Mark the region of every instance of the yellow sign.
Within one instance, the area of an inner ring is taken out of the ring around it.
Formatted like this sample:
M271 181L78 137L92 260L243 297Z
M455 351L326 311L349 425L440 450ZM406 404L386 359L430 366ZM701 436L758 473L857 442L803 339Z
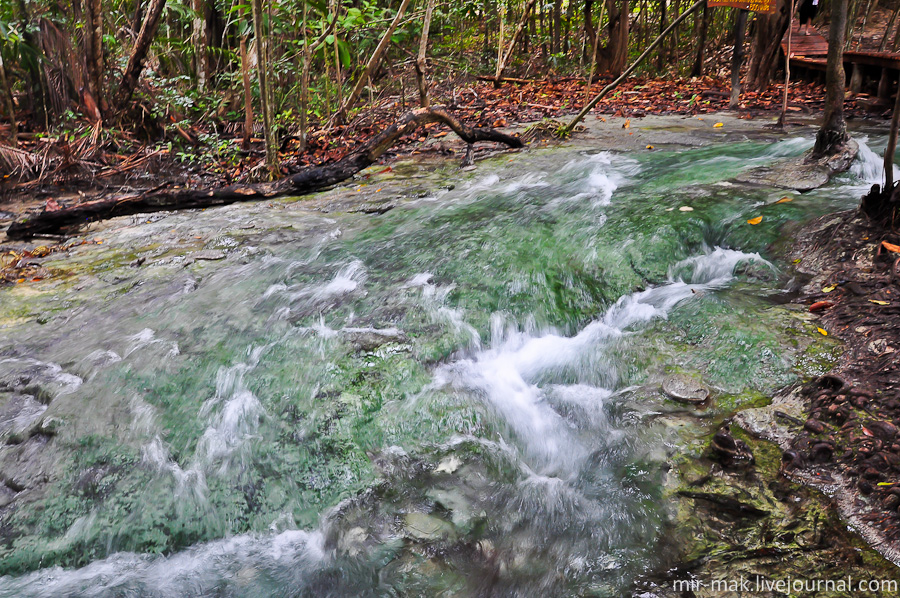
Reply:
M707 0L708 7L716 7L718 6L738 8L765 14L768 13L774 13L776 10L776 0L752 0L748 1L730 0Z

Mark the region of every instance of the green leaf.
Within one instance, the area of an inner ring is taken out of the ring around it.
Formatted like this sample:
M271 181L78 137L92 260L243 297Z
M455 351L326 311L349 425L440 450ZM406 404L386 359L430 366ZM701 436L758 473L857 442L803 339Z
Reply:
M351 57L348 44L342 40L338 40L338 51L341 64L343 67L348 68L351 66Z

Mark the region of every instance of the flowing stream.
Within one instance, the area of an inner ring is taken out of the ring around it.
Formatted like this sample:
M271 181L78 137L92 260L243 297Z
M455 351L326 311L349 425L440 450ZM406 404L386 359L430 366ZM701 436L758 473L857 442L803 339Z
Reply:
M568 148L520 153L482 162L475 173L407 171L331 194L394 193L399 207L382 215L317 212L294 200L119 220L85 237L96 242L45 262L59 277L0 291L0 540L0 597L365 596L621 596L639 577L667 564L666 460L674 453L700 451L692 426L670 416L686 409L661 395L659 382L671 372L695 376L713 389L713 401L699 418L718 419L799 378L823 372L838 350L803 314L782 304L793 282L777 253L785 226L852 205L879 175L879 157L865 145L854 170L820 191L803 195L733 182L738 171L802 153L813 144L808 135L637 153Z

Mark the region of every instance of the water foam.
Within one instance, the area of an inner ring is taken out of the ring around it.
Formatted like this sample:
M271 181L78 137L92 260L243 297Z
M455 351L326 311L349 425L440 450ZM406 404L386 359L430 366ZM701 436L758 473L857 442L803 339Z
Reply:
M589 449L580 443L572 432L572 425L553 407L554 399L576 403L573 393L560 389L566 385L541 386L544 379L580 364L590 352L602 351L612 340L622 337L630 327L666 316L678 303L696 296L699 291L721 288L732 280L735 267L741 262L756 261L767 264L760 256L718 247L675 264L667 283L622 297L600 318L590 323L574 336L567 337L551 331L540 334L516 331L497 322L492 323L494 346L471 357L437 368L434 387L448 386L463 390L481 399L499 415L514 435L526 461L537 473L565 477L573 475L576 469L573 465L583 459ZM592 400L601 402L612 393L612 389L596 389ZM578 407L591 409L583 400ZM595 418L594 422L602 427L602 420Z

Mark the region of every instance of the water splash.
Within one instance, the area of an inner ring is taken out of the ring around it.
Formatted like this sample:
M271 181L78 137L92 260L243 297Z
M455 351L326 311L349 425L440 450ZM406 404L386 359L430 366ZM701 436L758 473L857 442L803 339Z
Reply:
M525 460L537 473L570 479L577 471L577 465L589 451L589 447L579 442L570 425L552 405L551 395L574 401L571 393L561 392L559 385L546 388L541 381L583 366L588 353L599 351L633 327L667 315L678 303L696 296L698 292L721 288L732 280L735 267L746 260L769 264L758 255L716 247L676 264L667 283L622 297L600 318L590 323L574 336L568 337L552 332L537 334L516 331L496 319L492 324L494 346L471 357L439 368L435 376L435 387L448 386L465 391L489 405L506 424L525 454ZM593 399L601 401L612 393L611 389L597 389ZM616 373L612 371L608 377L615 383Z
M884 166L883 157L879 155L869 147L867 137L855 138L859 147L859 151L856 159L851 166L851 173L868 185L872 185L876 184L880 185L884 185ZM900 169L895 165L893 166L894 180L900 179Z
M0 598L59 598L64 597L101 598L125 596L139 596L157 598L244 596L255 589L254 595L285 596L308 589L314 572L322 567L328 560L323 532L291 530L275 535L241 535L200 545L167 557L118 553L79 569L67 570L57 567L46 569L17 578L0 577Z

